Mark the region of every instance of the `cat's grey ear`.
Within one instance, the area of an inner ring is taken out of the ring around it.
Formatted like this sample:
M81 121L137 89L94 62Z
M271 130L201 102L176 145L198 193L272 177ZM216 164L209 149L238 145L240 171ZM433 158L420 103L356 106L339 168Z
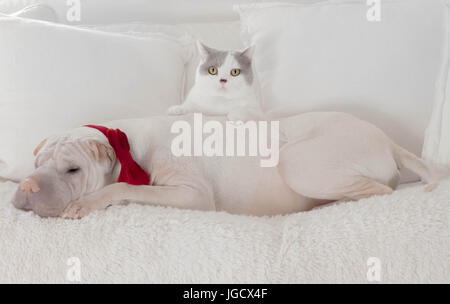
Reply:
M243 56L250 60L252 59L254 52L255 48L254 44L253 46L251 46L247 48L243 51L241 52L241 56Z
M212 53L213 53L218 51L212 48L207 46L200 41L197 41L197 46L199 53L203 58L206 57Z

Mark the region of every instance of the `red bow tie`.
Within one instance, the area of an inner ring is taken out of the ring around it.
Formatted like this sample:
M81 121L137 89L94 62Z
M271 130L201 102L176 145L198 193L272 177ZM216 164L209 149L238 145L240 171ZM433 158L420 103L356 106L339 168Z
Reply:
M119 177L117 182L124 182L133 185L150 185L150 175L141 167L136 162L133 158L130 152L130 147L128 139L126 134L119 129L110 129L103 126L89 125L84 126L96 129L104 134L107 138L110 144L113 148L118 159L121 165L121 169Z

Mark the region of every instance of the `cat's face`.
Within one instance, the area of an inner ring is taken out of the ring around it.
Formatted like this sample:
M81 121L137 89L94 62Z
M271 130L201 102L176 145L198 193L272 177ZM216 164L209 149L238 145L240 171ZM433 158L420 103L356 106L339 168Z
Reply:
M221 51L206 46L199 42L198 47L201 58L200 63L197 69L196 84L198 86L207 93L212 95L221 96L232 98L238 98L249 93L253 85L254 77L252 67L252 58L253 48L251 47L243 51Z

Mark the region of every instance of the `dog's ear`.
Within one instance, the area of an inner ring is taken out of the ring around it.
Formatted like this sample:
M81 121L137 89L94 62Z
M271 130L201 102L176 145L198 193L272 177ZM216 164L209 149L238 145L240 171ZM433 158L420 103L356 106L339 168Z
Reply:
M47 141L47 139L45 139L34 149L33 153L35 157L36 156L46 143Z
M88 144L93 154L95 160L100 160L104 158L108 159L112 162L115 158L115 154L112 148L111 147L97 141L89 141Z

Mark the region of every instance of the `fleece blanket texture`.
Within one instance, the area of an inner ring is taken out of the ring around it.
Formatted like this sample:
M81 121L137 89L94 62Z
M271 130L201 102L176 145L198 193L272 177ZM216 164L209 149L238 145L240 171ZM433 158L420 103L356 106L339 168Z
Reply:
M389 196L374 197L356 202L345 202L302 213L266 218L231 215L223 212L201 212L135 205L111 207L105 211L96 212L81 220L43 219L30 212L16 210L9 202L18 184L6 182L0 184L0 283L298 283L450 283L450 181L444 181L432 193L425 193L421 185L400 190Z

